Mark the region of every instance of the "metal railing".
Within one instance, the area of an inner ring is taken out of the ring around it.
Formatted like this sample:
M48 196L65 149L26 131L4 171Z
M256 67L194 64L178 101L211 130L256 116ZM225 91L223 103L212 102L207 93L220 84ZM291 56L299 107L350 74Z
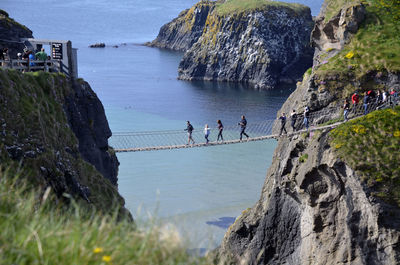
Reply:
M0 67L8 69L13 69L26 72L33 71L58 72L62 72L63 66L60 60L44 60L46 61L38 60L12 59L10 60L0 60Z

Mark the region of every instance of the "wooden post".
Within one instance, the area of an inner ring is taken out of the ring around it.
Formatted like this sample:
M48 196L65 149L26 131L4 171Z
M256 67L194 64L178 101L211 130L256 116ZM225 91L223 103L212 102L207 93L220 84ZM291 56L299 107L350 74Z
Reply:
M28 61L27 66L28 72L30 72L30 59L28 55L28 58L27 63Z

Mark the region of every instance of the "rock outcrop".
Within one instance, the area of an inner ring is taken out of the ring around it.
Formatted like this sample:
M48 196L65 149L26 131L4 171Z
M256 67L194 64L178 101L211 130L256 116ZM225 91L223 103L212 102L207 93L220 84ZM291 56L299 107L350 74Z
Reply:
M95 166L96 169L114 185L117 186L117 179L119 163L115 154L108 144L108 139L112 134L107 121L102 103L87 82L82 81L80 82L74 82L72 86L72 92L66 97L64 105L65 110L68 117L68 122L72 130L76 136L79 142L79 152L86 161Z
M191 48L194 43L196 43L202 34L209 14L215 7L215 2L203 1L198 3L191 8L183 11L172 21L162 26L156 39L146 44L147 46L170 49L183 52Z
M394 204L390 204L376 196L360 174L358 169L350 167L330 145L329 130L308 134L280 138L274 154L273 162L267 174L260 199L252 209L245 210L228 230L218 251L222 260L231 260L237 264L400 264L400 208ZM329 59L338 54L343 56L341 52L351 40L361 23L366 11L364 6L359 4L343 7L333 18L325 22L322 14L317 20L312 40L316 48L314 67L305 73L303 81L298 83L297 88L284 104L279 112L301 111L306 105L313 111L323 111L330 107L336 107L336 111L329 112L332 118L340 117L340 107L344 98L358 89L365 87L389 88L400 85L400 73L381 70L367 71L357 78L353 73L344 71L331 73L319 71L321 66L330 63Z
M22 52L24 48L24 44L20 42L20 38L32 38L32 31L26 27L20 24L11 18L9 17L8 13L0 9L0 49L5 48L9 48L9 55L12 59L17 57L17 53Z
M365 6L356 3L344 8L337 14L326 22L323 15L318 16L315 22L315 26L312 32L311 37L313 46L316 48L316 52L315 59L317 59L321 52L329 50L333 51L328 56L323 59L326 60L336 55L338 51L342 50L349 41L352 35L353 35L358 31L360 24L364 21L366 14ZM320 61L314 61L314 66L322 62Z
M259 202L251 209L243 213L229 229L221 246L220 253L225 257L230 256L240 264L397 264L400 260L400 231L400 210L396 207L375 200L361 183L355 171L338 158L329 146L328 132L314 134L312 139L305 139L300 136L293 138L280 140L265 182Z
M237 11L228 14L222 13L219 8L225 4L207 1L202 1L190 9L182 12L179 17L162 27L158 36L150 45L165 48L186 51L178 70L180 80L209 80L242 82L254 85L258 89L271 89L277 86L280 82L293 83L301 77L305 70L311 66L312 62L313 50L310 45L309 38L313 25L310 9L306 6L275 3L265 5L259 8Z
M74 84L63 75L41 72L24 74L11 70L0 70L0 115L1 119L0 158L2 166L30 180L39 190L50 187L61 200L65 194L71 194L74 198L105 212L112 212L117 207L121 207L121 213L128 214L123 207L125 200L119 195L116 185L116 176L118 168L117 158L107 143L110 132L101 103L86 82L78 81Z
M3 169L7 168L29 179L31 183L42 188L51 187L61 200L66 193L77 199L93 205L98 209L105 212L112 212L116 207L121 208L121 214L130 215L124 207L124 200L119 194L117 188L118 161L114 151L107 143L111 133L102 104L87 82L80 79L76 80L70 80L61 74L40 72L22 74L14 70L0 70L0 158ZM1 44L11 49L22 49L20 38L31 37L33 32L9 18L6 12L0 10L0 39L4 40Z

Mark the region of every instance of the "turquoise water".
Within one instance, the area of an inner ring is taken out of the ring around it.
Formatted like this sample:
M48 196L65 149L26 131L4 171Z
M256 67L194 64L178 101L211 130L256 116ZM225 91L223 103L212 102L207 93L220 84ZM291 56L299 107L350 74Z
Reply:
M112 132L177 129L184 129L186 120L191 120L195 128L201 128L207 123L214 126L217 119L221 119L226 126L236 123L244 113L249 123L274 118L278 110L293 88L283 88L270 92L260 92L241 85L210 82L186 82L177 80L177 68L182 54L143 46L138 44L154 39L162 25L178 15L180 11L191 6L198 1L186 0L156 1L122 0L109 1L101 0L17 0L1 0L0 8L5 10L14 18L31 28L36 38L57 39L69 39L78 50L79 64L79 75L89 82L103 103ZM195 149L119 154L119 190L135 218L146 221L150 216L156 216L163 222L172 224L189 242L189 248L212 248L219 244L229 224L245 209L252 206L258 200L265 177L276 144L273 140L235 145ZM118 48L88 49L88 45L97 42L104 42L109 45L128 43ZM322 1L298 1L311 6L313 15L317 14Z

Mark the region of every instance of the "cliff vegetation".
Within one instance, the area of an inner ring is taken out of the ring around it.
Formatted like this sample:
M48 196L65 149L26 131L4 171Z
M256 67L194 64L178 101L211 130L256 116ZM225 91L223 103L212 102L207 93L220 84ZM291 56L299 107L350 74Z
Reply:
M11 170L14 174L18 172L38 189L44 191L47 187L51 187L55 194L62 200L64 192L70 194L78 201L93 206L100 211L112 211L114 204L119 204L123 209L124 200L118 193L117 188L94 167L83 159L80 153L78 140L71 128L67 116L66 106L75 98L76 94L83 91L78 89L82 84L74 84L61 74L40 72L28 73L23 74L14 70L0 70L0 159L2 168ZM87 120L85 126L90 127L95 122Z
M372 112L366 116L348 122L331 131L330 134L332 146L336 149L340 158L348 164L360 174L362 180L366 182L368 187L372 190L372 194L389 202L394 203L400 206L400 169L399 165L400 157L400 106L395 108Z
M118 220L118 208L115 209L112 215L103 216L80 206L72 200L71 206L67 208L54 204L55 198L47 191L43 194L38 193L31 185L26 183L21 175L10 175L10 172L1 172L0 177L0 256L1 264L17 264L21 265L36 264L104 264L124 265L135 264L211 264L206 258L199 258L188 255L182 243L173 231L157 227L152 221L146 229L139 229L126 219Z
M400 37L398 33L400 29L399 10L400 4L395 1L364 1L363 4L366 8L365 18L355 35L349 39L349 43L346 44L342 50L338 51L336 55L331 58L329 54L336 52L329 48L322 52L320 59L321 63L315 70L315 74L320 84L321 82L332 91L338 91L343 86L343 82L338 82L338 80L349 80L349 83L355 84L359 80L365 88L363 89L383 89L379 82L374 82L374 79L387 79L389 75L395 74L400 72ZM348 96L357 89L352 85L348 86L344 86L343 96ZM335 3L340 7L341 1L328 1L328 8ZM328 9L325 18L329 18L330 13L337 9L332 8L332 10ZM358 1L348 1L353 5L357 5Z
M217 3L217 8L216 9L219 15L223 16L228 15L247 12L251 11L258 10L266 9L275 7L276 8L290 8L294 12L300 14L307 11L305 6L300 4L292 3L288 3L266 0L225 0L227 1Z

